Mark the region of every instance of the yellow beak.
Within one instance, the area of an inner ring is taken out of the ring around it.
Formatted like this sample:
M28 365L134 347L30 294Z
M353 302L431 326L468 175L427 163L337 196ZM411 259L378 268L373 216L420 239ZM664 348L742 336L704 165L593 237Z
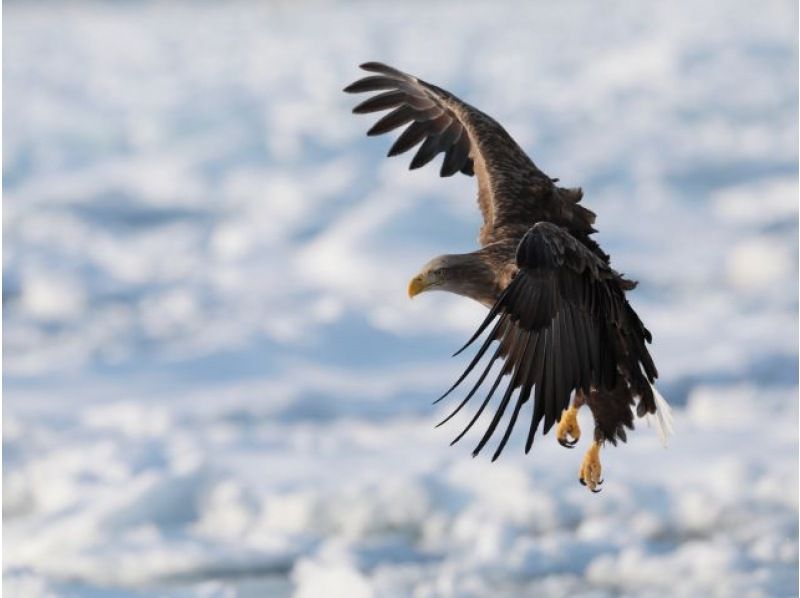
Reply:
M411 279L408 288L408 292L409 298L412 298L425 290L426 286L427 286L424 279L421 274Z

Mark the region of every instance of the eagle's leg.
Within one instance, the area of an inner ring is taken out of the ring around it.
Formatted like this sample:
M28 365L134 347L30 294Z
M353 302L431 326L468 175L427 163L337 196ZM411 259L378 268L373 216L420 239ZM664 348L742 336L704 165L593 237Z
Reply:
M573 448L578 443L581 433L577 418L577 413L581 406L586 402L582 392L577 390L570 407L562 412L557 428L556 434L559 444L567 448Z
M600 447L607 441L614 445L620 440L626 442L626 435L625 428L633 429L633 401L631 397L631 390L624 378L619 377L618 384L612 389L591 389L590 393L582 395L592 414L595 422L593 442L586 454L582 463L579 474L579 480L594 492L599 492L598 487L602 484L601 471L601 466L599 458Z
M579 472L579 480L582 485L586 486L594 493L600 492L599 486L604 482L601 476L602 469L599 457L600 448L605 438L602 427L598 425L597 419L598 399L599 394L594 388L588 396L580 394L581 404L588 403L593 415L595 418L595 428L593 441L586 453L582 462ZM580 396L577 391L576 394L576 400Z
M603 483L601 476L602 469L599 457L600 446L600 442L594 439L583 460L579 473L579 480L582 485L586 486L594 493L600 492L599 486Z

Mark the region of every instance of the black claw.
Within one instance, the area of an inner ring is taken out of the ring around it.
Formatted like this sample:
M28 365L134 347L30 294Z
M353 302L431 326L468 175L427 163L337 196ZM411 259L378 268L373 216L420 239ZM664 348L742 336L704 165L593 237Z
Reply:
M602 485L604 481L603 479L602 479L598 481L597 484L598 485Z
M578 479L580 480L579 481L581 485L586 486L586 483L582 477Z
M578 441L577 439L572 441L565 439L558 439L559 444L564 447L567 448L573 448L577 445Z
M594 493L599 493L603 490L601 489L592 489L591 491Z

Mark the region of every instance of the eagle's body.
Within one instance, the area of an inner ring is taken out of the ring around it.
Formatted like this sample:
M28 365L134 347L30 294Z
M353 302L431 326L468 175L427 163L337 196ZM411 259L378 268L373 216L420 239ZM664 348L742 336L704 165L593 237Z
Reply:
M543 420L545 433L559 421L559 442L573 447L580 433L574 413L587 402L595 419L594 441L581 468L580 479L594 491L600 483L599 445L626 439L625 428L633 429L633 406L640 416L659 412L659 421L669 420L668 406L651 387L658 374L646 346L652 338L624 296L636 285L610 268L609 258L592 238L595 214L580 205L582 190L563 188L539 169L496 121L442 89L380 63L366 63L361 68L374 73L345 88L347 92L381 92L355 107L356 114L393 109L371 128L368 135L377 135L408 124L389 152L390 157L420 144L410 168L419 168L444 151L441 176L450 176L458 172L476 176L483 223L478 238L480 249L467 254L437 256L408 285L411 297L427 290L443 290L469 297L491 308L488 315L468 345L488 330L488 334L464 373L448 393L461 383L487 353L493 340L499 343L474 386L446 422L476 394L496 362L503 364L486 397L459 439L477 421L506 375L510 375L494 415L475 452L481 451L509 406L513 406L507 427L493 458L499 456L526 402L532 403L526 450L531 448L536 429Z

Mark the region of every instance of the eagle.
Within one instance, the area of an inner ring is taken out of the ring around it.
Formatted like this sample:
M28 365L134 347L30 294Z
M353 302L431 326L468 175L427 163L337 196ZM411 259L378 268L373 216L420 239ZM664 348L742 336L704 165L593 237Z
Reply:
M457 355L471 345L477 349L462 374L437 402L452 394L474 370L477 379L440 425L450 420L474 398L478 406L470 420L451 444L463 438L486 410L493 396L499 397L490 420L472 455L476 456L493 436L507 410L511 413L491 460L499 458L519 418L528 419L525 453L530 451L540 424L544 435L556 424L556 438L563 447L574 448L581 436L577 413L586 404L594 419L593 439L579 468L579 482L595 493L603 483L600 450L605 443L626 442L626 430L634 429L634 414L654 420L663 439L671 430L670 407L653 386L658 374L647 346L653 339L625 295L638 284L612 269L609 257L593 238L596 215L580 203L583 195L581 188L566 188L540 170L499 123L446 90L377 61L360 65L367 75L344 88L344 92L374 94L353 108L355 115L387 111L366 133L372 137L405 127L387 153L392 157L418 146L409 169L421 168L443 152L440 175L447 178L458 173L477 178L477 203L483 220L478 237L480 248L470 253L441 255L429 261L408 284L410 298L430 290L448 291L480 302L489 312Z

